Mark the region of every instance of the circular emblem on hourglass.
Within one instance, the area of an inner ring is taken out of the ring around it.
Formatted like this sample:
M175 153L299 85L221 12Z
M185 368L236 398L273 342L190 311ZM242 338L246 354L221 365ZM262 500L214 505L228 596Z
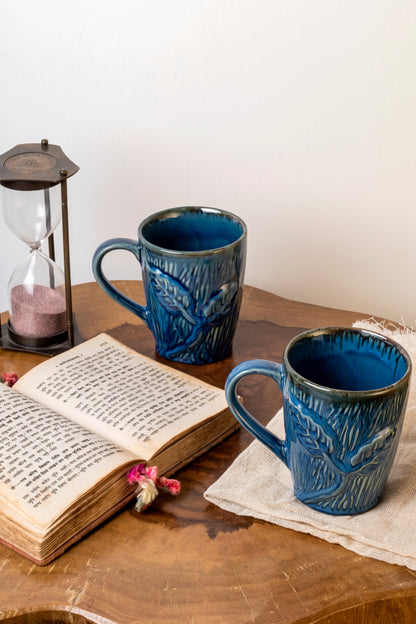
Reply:
M28 152L30 153L19 154L12 156L5 161L4 164L5 169L21 176L29 176L39 172L45 172L53 169L56 165L56 159L48 154Z

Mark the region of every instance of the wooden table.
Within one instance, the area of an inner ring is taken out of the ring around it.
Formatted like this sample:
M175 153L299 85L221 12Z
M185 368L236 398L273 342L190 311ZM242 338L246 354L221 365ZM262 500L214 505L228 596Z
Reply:
M407 569L359 556L343 548L312 537L247 517L238 517L204 501L203 493L252 439L242 429L177 474L183 486L179 499L160 496L146 512L139 516L128 509L117 515L45 568L38 567L5 547L0 545L0 619L16 624L26 622L114 622L122 624L166 624L325 623L416 622L416 574ZM248 286L245 290L243 304L232 357L220 363L201 367L180 365L175 366L223 388L229 370L240 361L257 357L281 361L282 353L289 339L303 329L327 325L350 325L362 315L292 302ZM147 355L160 359L155 353L151 334L141 321L108 298L94 283L73 287L74 311L78 328L84 339L104 330ZM241 390L245 403L263 422L268 421L282 404L279 392L270 380L258 376L249 378ZM41 356L0 350L0 371L15 371L19 376L42 360ZM117 287L144 304L141 283L120 281Z

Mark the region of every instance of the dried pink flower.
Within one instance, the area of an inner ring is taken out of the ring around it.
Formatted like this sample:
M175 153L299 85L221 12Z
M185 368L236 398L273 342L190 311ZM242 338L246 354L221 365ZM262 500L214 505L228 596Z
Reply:
M11 387L17 382L18 378L17 374L15 373L1 373L1 382L4 383L10 387Z
M146 470L145 474L150 478L156 483L158 471L158 468L155 466L151 467L147 467Z
M156 485L166 491L174 495L178 495L181 490L181 485L179 481L174 479L169 479L162 477L157 480Z
M144 476L146 473L146 467L145 462L134 467L129 473L127 477L129 483L131 484L135 482L139 482L141 476Z

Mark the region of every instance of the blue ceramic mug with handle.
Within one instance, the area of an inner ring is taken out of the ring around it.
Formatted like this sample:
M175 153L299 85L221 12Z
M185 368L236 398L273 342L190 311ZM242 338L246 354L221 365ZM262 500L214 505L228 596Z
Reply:
M209 363L223 359L230 355L241 303L245 267L247 230L243 221L235 215L215 208L197 207L182 207L165 210L149 216L138 227L138 240L115 238L102 243L97 249L93 257L93 271L96 281L109 296L142 319L152 331L158 353L169 360L193 364ZM105 276L102 269L102 260L107 253L117 249L123 249L133 253L141 265L146 301L146 306L142 306L118 290Z
M226 382L225 390L228 403L236 419L254 436L274 452L287 466L291 472L295 494L300 501L317 510L335 515L354 514L364 512L375 506L380 499L393 462L399 440L407 400L412 361L406 351L394 341L376 333L354 328L330 327L307 331L294 338L285 349L282 365L261 359L241 363L232 370ZM237 391L238 384L245 376L259 374L273 378L282 392L285 433L285 440L281 439L260 424L241 403Z

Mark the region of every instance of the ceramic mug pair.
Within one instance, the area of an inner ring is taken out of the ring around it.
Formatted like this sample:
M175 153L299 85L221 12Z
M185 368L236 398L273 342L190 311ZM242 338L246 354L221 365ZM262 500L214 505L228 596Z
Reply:
M351 328L324 328L306 332L292 340L285 351L282 364L261 360L244 361L232 370L226 382L225 391L230 408L237 420L284 462L292 473L295 493L299 500L315 509L332 514L356 514L370 509L380 500L397 448L406 405L411 367L410 357L397 343L375 333ZM108 295L144 320L153 333L157 351L168 359L194 364L211 363L230 355L240 308L245 265L247 229L242 220L230 213L213 208L183 207L160 212L145 219L138 228L138 239L112 239L102 244L93 255L93 272L98 283ZM283 392L285 440L280 439L260 424L243 406L237 393L237 387L242 378L254 374L262 374L273 378ZM147 306L141 306L116 289L104 275L101 267L104 256L115 248L129 250L141 264Z

